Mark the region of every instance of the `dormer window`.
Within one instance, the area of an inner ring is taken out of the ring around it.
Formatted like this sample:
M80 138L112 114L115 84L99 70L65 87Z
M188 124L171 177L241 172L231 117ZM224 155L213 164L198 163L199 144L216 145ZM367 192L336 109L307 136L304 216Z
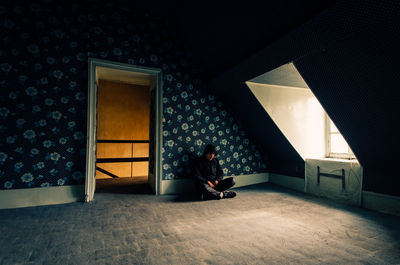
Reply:
M332 158L336 158L351 159L355 158L355 156L346 141L341 134L338 129L330 118L326 114L326 130L327 134L326 139L326 143L327 157Z

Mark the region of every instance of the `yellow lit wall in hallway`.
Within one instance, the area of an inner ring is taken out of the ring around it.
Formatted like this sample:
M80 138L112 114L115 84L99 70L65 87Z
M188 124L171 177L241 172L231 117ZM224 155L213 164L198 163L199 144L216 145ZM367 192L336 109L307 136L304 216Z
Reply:
M103 80L99 80L98 89L97 124L97 139L108 140L149 140L150 91L148 86L142 86ZM128 143L97 143L97 158L127 158L131 157L132 151L132 145ZM96 165L120 177L130 177L131 173L131 163L102 163ZM132 176L148 176L148 162L133 162ZM145 143L133 144L133 157L148 157L149 146L146 142ZM108 178L110 177L96 170L96 178Z

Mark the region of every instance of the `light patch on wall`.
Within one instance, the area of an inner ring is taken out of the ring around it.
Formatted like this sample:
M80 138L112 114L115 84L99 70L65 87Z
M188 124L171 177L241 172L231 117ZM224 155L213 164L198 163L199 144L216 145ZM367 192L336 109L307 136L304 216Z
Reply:
M247 85L263 107L287 139L303 159L310 158L322 158L328 156L329 150L327 128L327 123L330 119L316 97L309 88L293 64L289 63L246 82ZM344 145L348 146L339 132L338 137L342 137L336 142L330 141L333 150L342 150Z

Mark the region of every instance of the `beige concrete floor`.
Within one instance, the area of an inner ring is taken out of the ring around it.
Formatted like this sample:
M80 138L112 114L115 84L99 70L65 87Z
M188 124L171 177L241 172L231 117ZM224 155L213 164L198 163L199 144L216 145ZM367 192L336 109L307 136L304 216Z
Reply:
M164 264L400 264L400 218L353 207L349 207L277 187L270 184L262 184L235 189L239 195L235 198L216 201L196 201L192 195L178 196L156 196L142 193L137 187L122 187L96 192L94 202L5 210L0 210L0 264Z

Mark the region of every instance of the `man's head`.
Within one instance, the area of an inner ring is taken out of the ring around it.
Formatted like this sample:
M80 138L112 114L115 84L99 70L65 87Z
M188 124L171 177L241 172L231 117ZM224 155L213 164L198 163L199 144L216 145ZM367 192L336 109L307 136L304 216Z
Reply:
M205 148L203 154L206 159L211 160L214 158L217 153L215 148L212 144L208 144Z

